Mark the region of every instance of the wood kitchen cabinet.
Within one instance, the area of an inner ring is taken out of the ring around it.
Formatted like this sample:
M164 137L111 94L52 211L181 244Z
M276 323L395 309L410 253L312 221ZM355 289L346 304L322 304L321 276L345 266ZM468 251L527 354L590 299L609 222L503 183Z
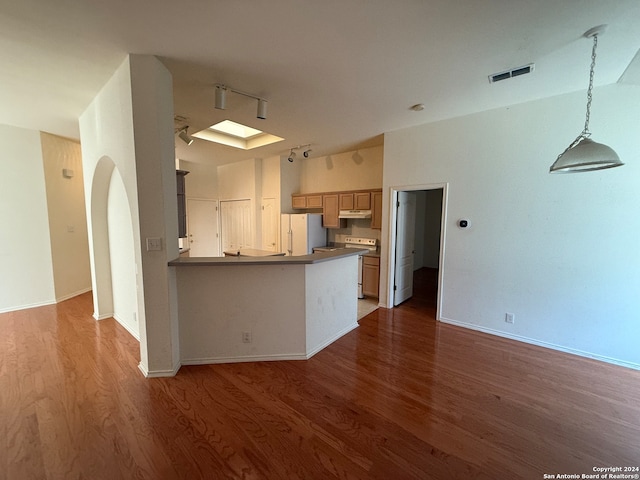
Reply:
M346 219L339 219L339 194L326 194L322 196L323 200L323 226L326 228L342 228L346 227Z
M352 193L340 193L339 196L339 209L342 210L353 210L354 208L354 194Z
M339 194L339 198L340 210L371 210L371 193L368 191L364 191L362 192L344 192Z
M292 209L319 209L323 208L322 194L292 194Z
M363 290L363 295L377 297L379 296L380 257L377 257L364 255L363 258L363 274L362 278Z
M371 206L372 214L371 229L382 229L382 190L371 191Z

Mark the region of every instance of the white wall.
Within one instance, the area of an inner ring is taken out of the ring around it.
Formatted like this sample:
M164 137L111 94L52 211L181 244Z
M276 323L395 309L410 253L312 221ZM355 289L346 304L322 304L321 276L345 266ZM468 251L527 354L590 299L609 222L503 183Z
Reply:
M123 182L118 170L114 170L109 185L107 211L108 235L110 257L111 275L114 280L112 285L113 301L113 317L121 324L136 338L140 338L137 317L138 312L137 303L136 270L134 237L129 204Z
M2 265L0 272L0 312L53 303L55 302L54 281L42 152L39 132L0 124L0 145L2 152L0 159L3 170L0 180L0 261Z
M192 162L180 160L180 169L191 172L185 177L186 187L186 194L187 198L211 199L218 199L218 186L217 167L209 164Z
M301 164L301 171L300 192L294 193L307 193L378 188L382 185L383 146L377 146L348 152L316 157L295 159Z
M592 138L612 146L627 165L617 169L569 175L549 175L548 169L558 155L583 128L585 92L556 97L392 132L385 135L384 163L384 191L383 232L389 233L389 189L448 182L448 216L446 224L443 293L440 316L445 321L640 367L640 247L640 216L636 213L640 202L640 151L637 140L640 129L640 87L612 85L595 89L591 121ZM388 302L388 251L382 251L382 303ZM463 231L454 224L462 216L471 219L472 227ZM504 323L505 312L515 313L515 325Z
M91 290L91 280L84 195L81 149L79 142L47 133L41 133L40 137L42 148L46 189L56 301L60 301ZM74 171L71 178L63 176L63 169Z
M97 318L113 310L112 284L107 231L107 209L108 187L114 167L121 176L127 196L132 222L135 261L138 268L138 320L140 332L141 361L140 368L146 375L155 376L173 375L179 366L179 356L176 290L174 272L169 270L167 263L178 256L178 238L172 93L171 75L156 57L144 55L129 55L81 116L80 125L87 205L95 308ZM161 251L146 251L146 238L160 238L163 245Z

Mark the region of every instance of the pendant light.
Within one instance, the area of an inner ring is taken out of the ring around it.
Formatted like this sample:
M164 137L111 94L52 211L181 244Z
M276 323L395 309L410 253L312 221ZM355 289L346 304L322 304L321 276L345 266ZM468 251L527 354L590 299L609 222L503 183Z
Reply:
M590 139L589 124L596 54L598 35L604 32L606 25L601 25L585 32L584 37L593 39L589 84L587 96L586 118L584 128L578 137L559 155L554 163L550 168L550 173L571 173L598 170L616 167L624 165L614 150L606 145L595 142Z

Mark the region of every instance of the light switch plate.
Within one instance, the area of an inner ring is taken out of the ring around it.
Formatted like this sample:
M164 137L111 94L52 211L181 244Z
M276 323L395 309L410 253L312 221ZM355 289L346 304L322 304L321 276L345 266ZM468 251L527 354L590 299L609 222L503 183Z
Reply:
M146 240L147 251L161 251L162 249L162 238L158 237L148 237Z

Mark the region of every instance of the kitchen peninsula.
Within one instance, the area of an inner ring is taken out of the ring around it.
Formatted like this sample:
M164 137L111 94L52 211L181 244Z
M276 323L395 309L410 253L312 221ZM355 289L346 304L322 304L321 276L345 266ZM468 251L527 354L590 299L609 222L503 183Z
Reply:
M342 249L334 251L298 256L242 257L196 257L178 258L168 263L176 273L178 297L178 309L181 365L253 361L307 359L357 326L357 274L359 249Z

